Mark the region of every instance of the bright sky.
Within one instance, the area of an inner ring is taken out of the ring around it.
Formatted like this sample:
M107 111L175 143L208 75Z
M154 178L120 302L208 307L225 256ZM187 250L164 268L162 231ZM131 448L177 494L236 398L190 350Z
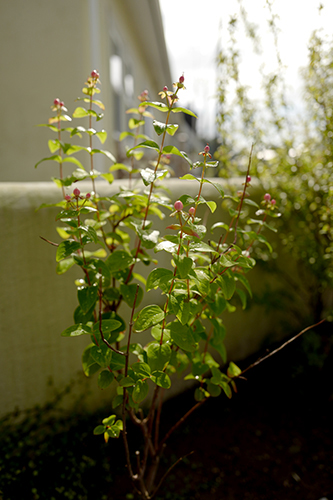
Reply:
M191 107L199 116L197 127L198 132L208 139L214 136L216 107L214 99L217 76L215 59L219 44L226 44L228 39L227 27L230 16L239 12L239 0L166 0L160 0L162 14L173 79L178 80L179 76L184 73L186 90L183 96L183 104ZM290 88L290 99L296 99L300 92L301 81L299 77L299 68L307 64L307 44L313 29L322 28L331 38L333 33L333 0L274 0L272 10L279 16L278 25L280 29L279 46L282 61L287 67L287 82ZM242 81L253 88L254 95L260 96L260 83L259 66L264 62L266 71L274 70L276 63L273 47L273 38L267 27L267 20L269 16L266 0L251 0L251 2L243 2L248 14L249 21L258 25L263 52L261 56L253 56L251 41L243 34L239 40L239 46L242 52L242 70L245 77ZM318 9L319 3L323 5L320 15Z

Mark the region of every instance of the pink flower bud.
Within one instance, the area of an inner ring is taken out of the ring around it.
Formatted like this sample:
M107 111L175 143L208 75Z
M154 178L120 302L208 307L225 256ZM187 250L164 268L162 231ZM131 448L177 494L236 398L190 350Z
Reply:
M168 91L168 87L166 86L164 86L163 89L164 92L167 92Z
M249 183L251 182L251 176L248 175L246 179L246 182Z
M264 200L268 202L271 200L271 195L268 193L267 192L264 196Z
M189 212L190 215L194 215L195 213L195 207L190 207Z
M179 83L182 83L180 84L184 83L184 75L181 75L179 79Z
M62 100L59 104L60 107L63 107L64 106L64 102Z
M65 195L65 199L66 201L70 201L71 200L71 196L69 195Z
M57 106L61 105L60 104L60 101L57 97L54 101L54 105Z
M183 208L183 203L179 200L177 200L174 204L174 209L177 211L181 211Z
M89 193L86 194L86 199L89 199L91 196L91 194Z
M76 197L79 197L80 195L80 190L77 188L76 187L73 191L73 195Z
M205 153L208 153L210 150L210 148L208 144L207 144L204 149Z
M148 100L148 90L143 90L145 91L142 91L140 95L139 94L138 99L142 102L144 102Z
M271 202L272 205L275 205L276 204L276 200L274 199L272 199Z
M91 76L93 79L97 79L99 78L99 74L98 71L94 70L91 72Z

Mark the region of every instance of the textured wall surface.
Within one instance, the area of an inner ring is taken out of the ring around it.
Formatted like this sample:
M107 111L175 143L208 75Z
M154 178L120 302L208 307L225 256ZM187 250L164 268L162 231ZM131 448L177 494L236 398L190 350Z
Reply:
M0 358L0 371L1 415L18 408L24 409L50 401L55 390L62 390L69 382L73 382L75 389L74 394L89 393L85 403L91 407L107 402L110 390L98 390L96 378L91 381L84 376L81 366L81 353L90 340L86 335L76 338L64 338L59 335L64 329L73 324L73 312L77 304L75 278L80 277L80 270L73 268L64 275L58 276L55 271L55 248L40 239L40 235L52 241L60 241L54 222L56 210L47 208L35 211L41 204L59 201L60 193L53 183L0 183L0 225L1 229L0 252L0 274L1 278L0 299L0 337L1 341ZM273 315L266 316L261 309L254 308L249 311L242 311L223 317L227 328L226 345L232 359L240 359L256 351L270 332ZM195 195L198 183L170 179L167 183L174 201L184 193ZM206 199L216 199L219 207L206 224L225 217L216 190L206 183L203 194ZM112 194L116 191L120 181L116 181L111 187L103 183L98 189L101 194ZM158 291L151 290L142 305L161 302ZM260 271L253 270L254 285L262 283L263 277ZM156 256L161 263L167 256L161 252ZM145 343L150 339L149 334L143 342L137 337L134 341ZM171 224L167 216L160 226ZM183 388L175 383L175 391ZM145 269L146 274L152 270L151 266ZM71 397L68 404L74 403ZM89 189L87 184L82 190Z

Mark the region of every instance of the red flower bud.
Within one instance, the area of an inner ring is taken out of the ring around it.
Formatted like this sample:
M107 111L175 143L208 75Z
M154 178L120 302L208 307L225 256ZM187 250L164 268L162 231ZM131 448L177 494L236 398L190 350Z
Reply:
M97 79L99 78L99 74L98 71L94 70L91 72L91 76L93 79Z
M76 197L79 197L80 195L80 190L77 188L76 187L73 191L73 195Z
M168 91L168 87L166 86L164 86L163 89L164 92L167 92Z
M174 204L174 209L177 211L181 211L183 208L183 203L179 200L177 200Z
M66 201L70 201L71 200L71 196L69 195L65 195L65 199Z
M184 83L184 75L181 75L179 79L179 83Z
M210 150L210 148L208 144L207 144L204 149L205 153L208 153Z
M89 193L86 194L86 199L89 199L91 196L91 194Z
M60 101L57 97L54 101L54 106L59 106L60 105Z
M249 183L251 182L251 176L248 175L246 179L246 182Z

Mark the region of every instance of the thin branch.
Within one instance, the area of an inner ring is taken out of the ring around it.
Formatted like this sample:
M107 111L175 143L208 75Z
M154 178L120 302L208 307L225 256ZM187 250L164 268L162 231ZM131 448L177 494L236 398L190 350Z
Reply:
M126 418L126 401L128 396L127 392L126 387L124 387L123 398L122 412L123 428L123 438L125 450L127 464L129 469L130 476L133 481L139 477L140 477L140 467L138 470L138 475L134 476L131 462L129 448L127 437ZM133 305L132 310L129 326L129 331L127 349L126 353L121 353L126 355L125 376L127 376L128 368L129 352L130 340L132 331L134 311L138 294L139 284L137 287Z
M162 484L166 478L173 469L178 463L194 453L194 451L191 451L191 452L184 456L179 458L175 463L171 465L171 466L162 477L156 488L153 493L149 498L150 499L151 499L155 496L159 489Z
M323 319L317 323L309 326L304 329L279 347L265 356L259 359L244 370L243 370L239 376L243 375L247 371L261 363L263 361L267 359L281 350L285 347L303 334L311 329L316 327L323 323L327 319L325 318Z
M165 443L169 438L174 431L187 419L190 415L204 403L209 398L206 398L198 402L184 415L180 418L168 432L160 443L157 452L157 454L159 454L162 448Z
M242 207L246 192L247 184L247 180L250 170L252 158L253 149L253 145L252 143L250 153L248 166L246 176L244 187L241 199L237 217L234 230L235 231L235 235L233 243L235 246L237 239L237 230L239 219L241 212Z
M59 244L52 242L49 240L41 236L40 237L41 239L54 246L58 247L59 245Z

